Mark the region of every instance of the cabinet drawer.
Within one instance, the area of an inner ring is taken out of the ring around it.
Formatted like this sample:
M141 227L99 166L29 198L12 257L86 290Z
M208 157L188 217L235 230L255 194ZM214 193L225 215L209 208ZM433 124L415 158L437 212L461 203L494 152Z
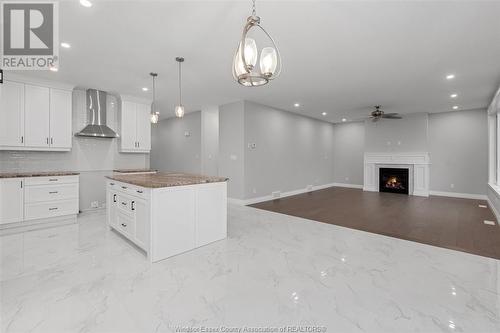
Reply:
M134 219L129 216L123 212L118 210L116 218L117 220L116 226L117 230L124 234L125 235L131 240L133 240L133 236L135 232L135 224Z
M78 213L78 200L74 199L69 200L64 200L51 202L35 203L25 204L25 220L37 219L67 215L76 214Z
M79 179L78 180L78 175L73 175L75 176L63 176L41 177L31 177L25 178L25 184L26 186L37 185L48 185L61 184L78 183Z
M25 190L25 199L27 203L41 202L48 201L65 200L74 199L78 198L78 184L61 184L59 185L47 185L31 186L27 186Z

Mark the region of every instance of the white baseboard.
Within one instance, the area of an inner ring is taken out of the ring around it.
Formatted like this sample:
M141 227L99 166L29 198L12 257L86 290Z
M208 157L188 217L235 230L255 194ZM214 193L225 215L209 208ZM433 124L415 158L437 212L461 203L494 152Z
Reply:
M357 189L363 189L363 185L354 184L340 183L333 183L333 186L338 187L352 188Z
M488 198L487 197L487 202L489 207L492 211L495 216L497 221L500 221L500 215L498 211L492 201Z
M271 195L269 195L253 198L248 199L244 199L228 198L228 203L245 206L258 203L291 196L310 192L324 189L332 187L341 187L361 189L364 187L361 185L354 184L336 183L331 183L327 184L314 186L312 190L308 190L307 188L303 189L294 190L286 192L282 192L279 198L275 198Z
M428 193L431 195L438 196L451 197L458 198L471 199L482 200L486 200L488 199L486 195L480 194L461 193L455 192L432 191L431 191Z

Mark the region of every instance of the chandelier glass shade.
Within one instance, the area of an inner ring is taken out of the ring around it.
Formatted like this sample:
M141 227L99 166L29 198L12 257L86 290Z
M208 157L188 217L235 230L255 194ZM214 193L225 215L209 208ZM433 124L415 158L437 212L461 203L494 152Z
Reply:
M264 85L279 76L281 71L282 65L279 51L274 40L266 30L260 25L260 17L256 15L254 2L253 15L247 18L247 22L243 30L242 37L239 43L233 59L233 66L232 70L234 79L243 86L251 87ZM269 46L263 47L259 54L256 39L249 37L249 32L253 29L264 35L265 39L262 43L266 41ZM259 66L256 65L259 60Z

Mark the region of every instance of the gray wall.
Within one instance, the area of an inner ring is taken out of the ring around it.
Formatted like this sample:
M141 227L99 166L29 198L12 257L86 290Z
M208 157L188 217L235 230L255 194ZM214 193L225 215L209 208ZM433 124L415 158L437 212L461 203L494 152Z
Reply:
M162 171L183 172L201 174L201 162L200 158L201 152L201 111L186 114L183 118L170 118L161 120L155 125L153 125L152 134L152 147L150 164L151 168Z
M431 160L431 190L438 191L479 194L485 194L487 187L488 150L487 123L487 117L486 110L476 110L474 111L458 111L433 114L429 114L429 137Z
M428 113L404 114L403 119L391 120L383 120L376 122L369 120L365 121L365 152L423 152L428 151Z
M104 176L111 174L113 169L122 168L142 168L149 167L149 154L123 154L118 152L118 139L101 139L78 137L73 136L72 143L72 150L68 152L40 152L18 151L0 151L0 172L19 171L57 171L64 170L80 172L80 210L86 210L90 209L92 201L98 201L100 208L105 204L105 181ZM87 118L85 102L85 90L73 90L73 119L72 128L74 134L79 131L87 124ZM108 95L107 104L107 123L109 127L116 131L118 130L118 102L116 96Z
M219 140L219 110L217 105L212 107L203 108L201 112L201 164L202 174L207 175L218 175L218 162Z
M405 115L402 120L385 120L375 123L367 122L363 125L358 123L335 124L334 142L334 180L338 183L363 184L362 164L365 147L367 152L385 152L389 151L402 152L416 152L429 151L431 158L430 174L431 178L430 189L432 191L478 194L485 194L487 185L487 118L485 110L455 111L446 113ZM365 145L359 142L364 135ZM349 178L348 182L345 177Z
M363 173L365 134L365 126L364 122L355 122L340 124L334 126L334 132L333 143L334 147L333 152L333 158L334 182L348 184L363 185Z
M332 124L251 102L244 102L244 124L245 152L244 163L245 185L245 199L269 195L274 191L288 191L300 189L304 189L309 185L321 185L333 183L333 152L334 132ZM255 143L255 148L250 147Z
M234 103L223 105L219 107L219 154L218 158L219 164L219 176L229 177L228 188L228 197L238 199L244 199L245 188L244 177L244 101L240 101Z

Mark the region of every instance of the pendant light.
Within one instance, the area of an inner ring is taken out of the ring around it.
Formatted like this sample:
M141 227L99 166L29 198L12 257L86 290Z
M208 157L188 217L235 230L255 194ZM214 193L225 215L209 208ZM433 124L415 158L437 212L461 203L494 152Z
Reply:
M179 103L175 108L175 113L176 117L181 118L183 117L185 113L185 109L182 103L182 96L181 77L181 66L184 61L184 58L182 57L177 57L174 59L178 62L179 66Z
M155 80L158 75L157 73L151 72L150 75L152 78L153 97L153 101L151 107L150 121L154 124L158 123L159 119L159 114L161 114L157 111L155 91L156 90L155 85Z
M241 85L249 87L265 85L271 80L279 76L281 71L282 66L280 54L274 40L266 30L260 25L261 21L260 17L256 13L255 0L253 2L252 15L247 18L247 22L243 30L242 36L233 59L233 68L232 70L234 79ZM248 37L248 33L253 28L260 28L256 31L262 31L267 40L268 46L262 48L260 55L259 66L257 66L258 54L257 44L255 39Z

